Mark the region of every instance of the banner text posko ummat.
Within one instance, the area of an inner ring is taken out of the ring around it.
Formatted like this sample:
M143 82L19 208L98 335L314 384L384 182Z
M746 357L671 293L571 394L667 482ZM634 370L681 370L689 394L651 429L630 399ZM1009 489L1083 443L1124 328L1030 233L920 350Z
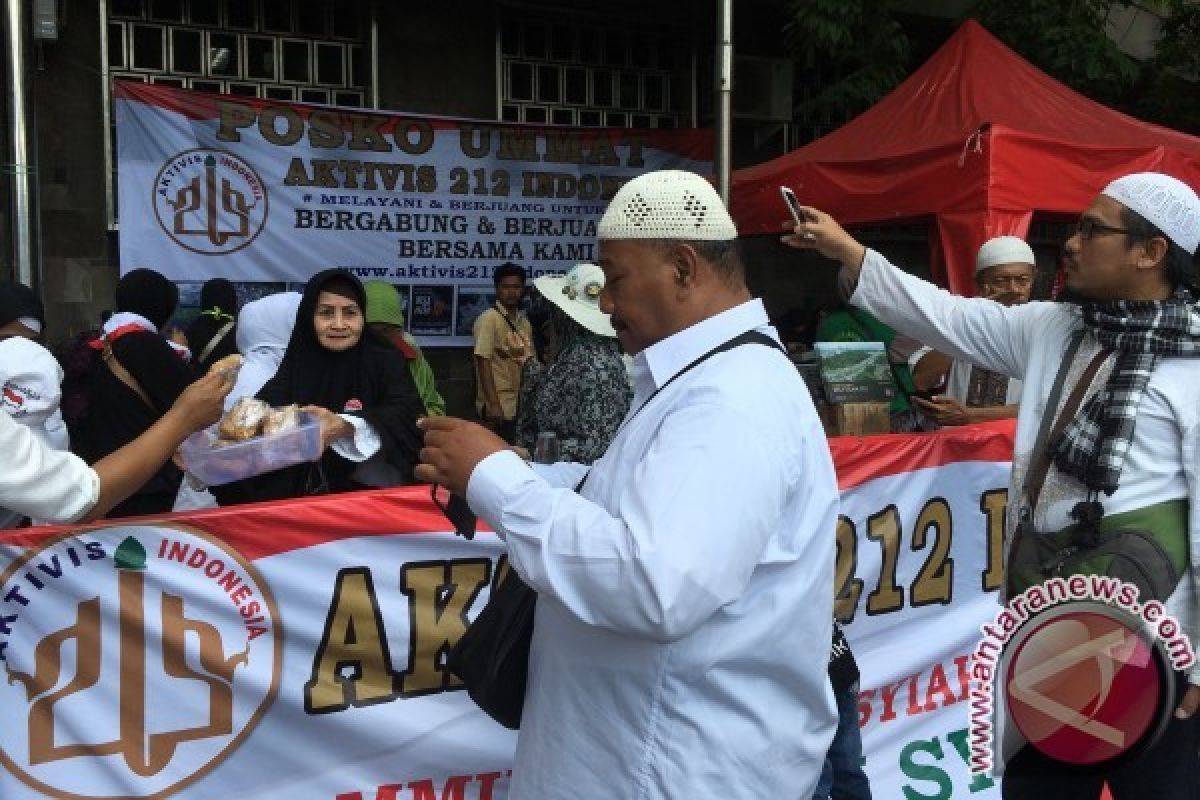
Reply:
M473 320L494 301L491 277L497 265L518 262L533 276L564 272L577 263L597 259L596 223L613 194L630 178L651 170L675 168L707 174L711 169L712 135L708 130L625 129L538 127L220 96L120 81L115 88L121 269L150 266L180 284L186 301L207 278L222 277L255 287L253 294L299 288L312 274L330 267L344 267L361 278L387 280L400 288L410 331L431 345L469 345Z

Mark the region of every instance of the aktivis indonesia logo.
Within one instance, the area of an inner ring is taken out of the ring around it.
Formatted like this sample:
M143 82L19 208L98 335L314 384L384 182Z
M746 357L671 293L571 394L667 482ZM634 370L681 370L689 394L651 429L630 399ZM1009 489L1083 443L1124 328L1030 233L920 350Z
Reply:
M970 768L976 775L995 771L1027 745L1049 758L1077 768L1110 769L1150 748L1165 728L1177 704L1174 672L1189 668L1196 660L1191 644L1160 601L1139 602L1138 587L1111 577L1077 575L1052 579L1015 596L991 623L985 624L971 663ZM1004 736L997 733L996 719L1004 721Z
M57 798L165 798L198 781L232 753L251 732L276 695L281 671L282 639L274 597L253 566L227 544L198 531L167 525L118 525L53 540L15 560L0 577L0 708L4 709L4 724L0 726L0 764L40 794Z
M244 248L254 240L265 225L268 213L268 201L265 186L250 164L228 151L197 147L170 157L160 170L153 184L153 202L158 221L164 232L179 246L202 255L224 255Z

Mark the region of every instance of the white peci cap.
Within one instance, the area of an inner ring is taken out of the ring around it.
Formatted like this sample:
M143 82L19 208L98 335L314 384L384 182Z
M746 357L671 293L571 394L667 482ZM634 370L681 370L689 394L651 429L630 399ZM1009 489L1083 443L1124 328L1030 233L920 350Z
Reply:
M1200 199L1192 188L1178 179L1162 173L1145 172L1126 175L1111 182L1101 193L1125 206L1140 215L1157 228L1169 239L1194 256L1200 243Z
M597 236L599 240L645 239L667 239L725 241L737 238L737 229L713 186L701 176L687 171L663 170L641 175L624 184L614 196L598 225Z
M998 265L1018 263L1036 266L1036 262L1033 251L1023 239L1013 236L999 236L991 239L984 243L978 251L975 270L976 275L985 269Z

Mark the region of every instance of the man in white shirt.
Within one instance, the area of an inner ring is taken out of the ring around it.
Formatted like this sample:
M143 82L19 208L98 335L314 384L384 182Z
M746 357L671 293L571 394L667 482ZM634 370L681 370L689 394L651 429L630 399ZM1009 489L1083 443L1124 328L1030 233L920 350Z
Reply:
M908 360L916 387L919 391L942 390L929 400L919 397L913 398L925 416L942 426L955 426L1017 417L1021 386L1019 381L960 359L956 360L925 345L912 353ZM975 278L979 296L1010 306L1026 303L1031 299L1036 267L1033 251L1024 240L1013 236L999 236L986 241L977 252Z
M710 184L692 173L665 171L635 177L616 194L598 226L599 262L607 279L600 301L634 363L633 407L605 455L590 468L577 464L528 465L483 427L459 420L430 417L418 477L458 491L506 542L512 567L539 594L525 702L510 795L515 800L611 797L631 800L704 797L735 798L811 797L836 724L828 676L837 486L824 435L802 380L782 351L761 303L745 287L735 227Z
M1200 197L1185 183L1160 173L1134 173L1111 182L1083 213L1075 234L1065 243L1066 286L1080 304L1035 302L1009 308L984 299L957 297L902 271L854 240L829 216L814 209L783 241L795 247L812 248L841 263L859 281L851 300L898 329L955 356L1023 381L1007 516L1010 545L1017 521L1027 514L1034 536L1073 537L1090 524L1109 534L1121 524L1150 531L1180 577L1165 604L1195 648L1200 650L1200 572L1194 558L1200 551L1200 406L1195 397L1200 378L1200 312L1188 287L1194 282L1192 258L1200 244ZM1155 745L1125 763L1085 772L1027 745L1006 765L1003 788L1005 798L1095 799L1106 781L1115 800L1192 798L1200 780L1200 664L1177 676L1177 710ZM1095 369L1083 392L1081 404L1057 437L1047 437L1050 462L1042 491L1030 503L1023 493L1043 415L1060 411L1090 368ZM1080 329L1082 335L1061 389L1062 403L1048 411L1050 390ZM1010 548L1006 564L1011 579L1021 576Z

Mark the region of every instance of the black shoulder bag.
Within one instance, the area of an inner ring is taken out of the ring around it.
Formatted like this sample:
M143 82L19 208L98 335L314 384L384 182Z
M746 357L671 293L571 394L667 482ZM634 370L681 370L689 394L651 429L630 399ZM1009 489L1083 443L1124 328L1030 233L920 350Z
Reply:
M529 653L534 624L537 594L510 568L503 570L499 565L489 601L447 655L447 669L462 680L472 700L495 720L508 729L519 729L526 691ZM687 372L713 356L746 344L757 344L780 348L776 341L758 331L748 331L716 347L682 369L660 387L626 420L625 425L645 408L661 391ZM434 500L455 525L456 533L470 539L474 534L474 516L463 499L453 495L444 507L438 498L434 486ZM586 474L574 490L579 493L588 479Z
M1137 586L1142 600L1153 598L1164 602L1173 591L1186 567L1186 542L1171 542L1171 526L1130 524L1128 513L1107 519L1094 491L1070 513L1077 523L1059 532L1039 532L1033 526L1033 515L1052 461L1050 447L1080 408L1087 389L1110 351L1102 350L1088 364L1056 418L1055 412L1066 375L1082 340L1082 329L1071 341L1054 383L1031 455L1031 460L1021 491L1019 514L1006 570L1006 601L1033 586L1056 576L1099 575L1114 577Z

